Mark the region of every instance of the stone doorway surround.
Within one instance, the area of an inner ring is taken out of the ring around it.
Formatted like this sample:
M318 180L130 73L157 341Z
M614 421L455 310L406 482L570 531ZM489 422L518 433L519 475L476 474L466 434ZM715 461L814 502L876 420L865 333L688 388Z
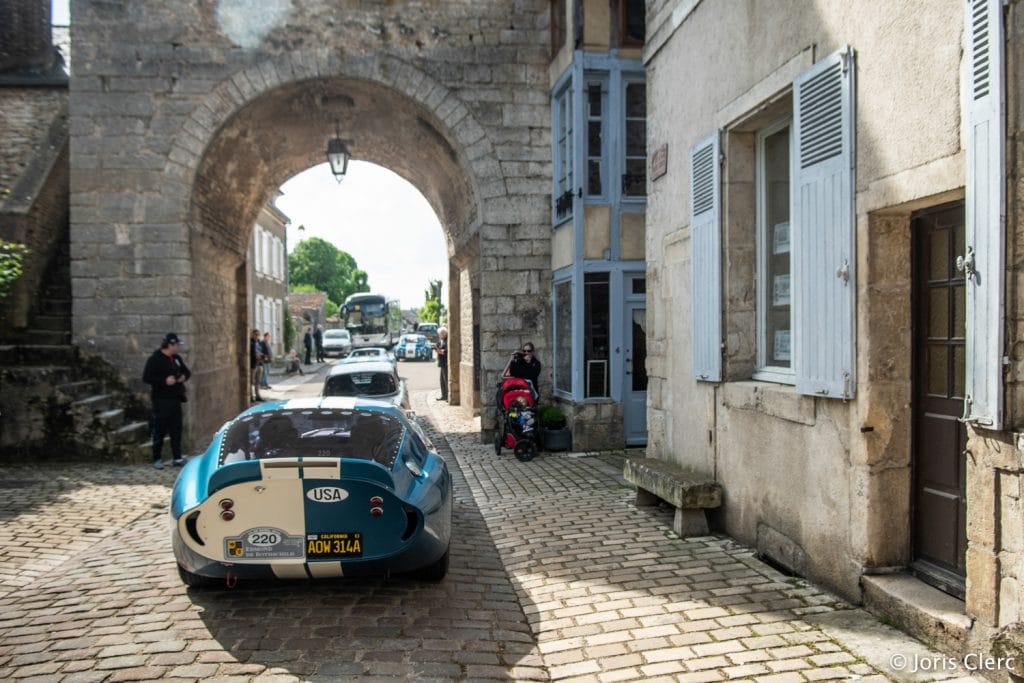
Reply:
M412 182L430 202L442 224L451 265L447 291L453 353L452 393L468 411L479 411L509 352L525 337L548 339L550 123L546 75L546 31L537 24L544 2L528 3L511 11L498 1L397 12L386 7L340 8L325 2L308 2L258 26L258 38L228 28L220 14L183 0L101 3L82 0L73 6L75 68L71 100L71 146L73 337L77 344L118 360L126 377L133 381L161 334L173 329L188 339L188 360L195 373L186 423L192 436L206 435L239 411L246 401L244 282L240 281L251 225L268 198L289 177L323 161L323 150L337 120L355 158L388 167ZM339 206L339 232L359 227L347 224ZM479 349L474 349L474 326L482 330ZM479 373L481 392L474 390L473 373Z

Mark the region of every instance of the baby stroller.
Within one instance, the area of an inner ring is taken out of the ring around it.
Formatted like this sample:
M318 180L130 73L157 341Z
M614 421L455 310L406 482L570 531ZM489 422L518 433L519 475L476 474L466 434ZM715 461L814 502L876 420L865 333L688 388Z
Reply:
M503 446L513 449L514 454L517 459L524 462L532 460L537 453L537 426L534 412L537 398L536 393L530 381L520 378L508 377L499 382L496 400L499 410L499 419L498 432L495 438L495 455L500 455Z

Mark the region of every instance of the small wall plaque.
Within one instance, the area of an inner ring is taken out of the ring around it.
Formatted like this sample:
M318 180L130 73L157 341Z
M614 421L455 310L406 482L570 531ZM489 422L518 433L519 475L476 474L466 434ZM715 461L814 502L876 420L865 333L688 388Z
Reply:
M655 180L666 174L667 170L667 162L668 146L667 142L655 150L651 158L651 179Z

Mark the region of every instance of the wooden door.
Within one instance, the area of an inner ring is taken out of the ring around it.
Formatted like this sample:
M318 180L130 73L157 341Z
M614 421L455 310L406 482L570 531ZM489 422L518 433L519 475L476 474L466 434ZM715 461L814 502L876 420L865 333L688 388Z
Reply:
M964 204L959 202L915 215L912 222L914 261L913 297L915 317L913 341L914 364L913 445L913 570L925 581L962 598L964 593L966 538L965 464L966 430L962 421L966 367L965 342L965 279L956 267L956 257L964 253Z

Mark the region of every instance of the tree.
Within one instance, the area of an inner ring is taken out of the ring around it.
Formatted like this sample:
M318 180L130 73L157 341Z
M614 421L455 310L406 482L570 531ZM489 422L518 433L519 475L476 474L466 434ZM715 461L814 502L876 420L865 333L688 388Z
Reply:
M352 293L369 291L367 273L359 269L355 259L349 254L322 239L313 237L299 242L288 258L289 276L293 291L298 291L297 286L308 285L319 291L326 292L331 301L341 303Z
M439 280L431 280L428 284L428 288L425 292L425 306L417 311L418 318L422 322L429 322L440 323L442 318L446 313L445 308L441 301L442 282Z

